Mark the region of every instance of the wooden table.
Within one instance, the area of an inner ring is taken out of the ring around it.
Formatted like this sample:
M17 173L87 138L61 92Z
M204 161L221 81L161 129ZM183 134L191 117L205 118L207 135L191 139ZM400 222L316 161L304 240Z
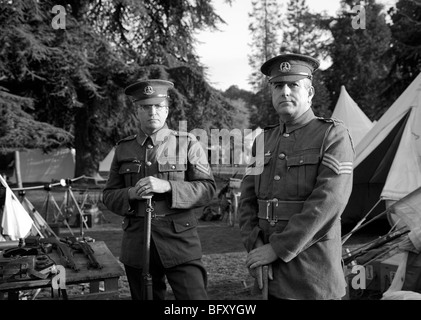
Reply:
M80 271L76 271L65 267L66 275L66 286L77 284L88 283L90 290L88 294L69 296L68 300L87 299L118 299L118 283L119 277L125 274L123 269L116 258L107 247L103 241L89 242L93 250L95 257L102 267L101 269L88 269L89 260L82 252L74 252L74 260ZM51 276L44 280L34 279L3 283L0 284L0 294L8 292L8 299L11 300L17 299L19 291L51 287L52 278ZM49 255L57 264L60 264L60 258L54 249ZM101 293L99 289L101 280L104 282L104 291Z

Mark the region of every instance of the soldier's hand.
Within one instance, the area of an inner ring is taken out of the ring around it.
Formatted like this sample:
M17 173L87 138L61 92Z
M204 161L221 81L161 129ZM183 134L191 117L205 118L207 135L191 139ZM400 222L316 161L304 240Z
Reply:
M142 197L138 195L137 190L137 188L133 187L131 187L128 191L129 200L142 200Z
M262 290L263 286L263 277L262 266L260 266L256 268L248 268L249 272L252 277L256 279L257 283L259 289Z
M256 279L258 287L261 291L263 288L263 266L258 266L260 267L252 268L248 268L250 275ZM273 273L272 264L269 264L268 267L268 278L269 280L273 280Z
M257 267L269 264L276 260L278 258L275 252L270 244L266 244L262 246L261 246L250 251L246 259L246 264L247 268L257 268Z
M167 192L171 190L171 186L169 182L166 180L160 179L152 176L148 176L141 179L136 183L135 187L133 187L134 191L137 194L135 195L141 198L141 197L151 193L163 193Z

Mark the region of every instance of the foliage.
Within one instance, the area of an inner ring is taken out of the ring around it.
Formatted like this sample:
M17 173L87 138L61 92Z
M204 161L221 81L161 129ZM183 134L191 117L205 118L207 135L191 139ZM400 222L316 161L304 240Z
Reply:
M391 18L391 22L390 27L392 39L391 45L387 53L387 58L392 61L390 71L387 77L383 82L384 89L382 93L384 104L389 105L391 101L395 101L421 71L421 2L412 0L399 0L396 4L396 8L392 7L388 12Z
M69 146L74 137L64 130L44 122L37 121L37 117L32 114L38 103L37 97L32 92L28 82L42 82L46 79L31 66L44 64L46 58L52 56L55 50L49 47L42 41L38 32L32 32L42 19L47 17L34 8L35 4L31 1L17 1L13 3L0 2L0 8L1 12L0 27L2 31L0 35L0 41L3 45L0 49L0 110L3 120L0 125L0 147L3 152L9 152L17 149L28 148L43 148L46 152L50 149L65 146ZM49 42L52 38L46 37L45 42ZM26 26L21 22L26 19Z
M36 121L27 113L22 110L21 106L25 106L31 108L33 103L32 99L20 97L9 93L4 88L0 87L0 117L2 120L0 123L0 154L4 154L29 147L42 149L46 152L52 149L65 146L70 147L72 142L73 136L64 130L55 127L50 124Z
M202 68L194 52L194 30L214 27L223 20L214 13L210 0L191 1L185 0L170 1L164 0L126 0L54 1L18 0L1 3L0 22L2 29L0 41L4 44L0 50L0 85L19 97L33 99L33 109L22 103L22 109L37 120L52 124L74 134L74 145L76 149L76 175L94 175L98 164L115 142L129 134L136 132L136 127L131 106L124 95L123 88L136 80L154 76L174 81L176 88L183 85L180 80L196 87L176 90L176 99L171 117L172 121L182 118L191 121L195 126L210 122L214 125L227 125L232 107L220 94L205 83ZM53 29L51 23L54 14L50 13L54 5L61 5L66 9L65 29ZM211 106L211 110L207 110L207 103Z
M235 111L234 107L224 98L220 92L215 90L204 80L203 76L197 73L185 66L175 67L167 70L172 80L176 83L174 95L174 103L170 115L170 122L174 125L181 120L188 120L189 130L197 128L203 129L209 134L211 128L227 128L231 127L234 119Z
M234 128L245 129L254 129L257 127L254 122L256 118L257 114L257 109L255 105L253 105L254 93L239 88L235 85L231 85L223 94L232 104L236 106L236 112Z
M330 117L332 113L331 109L330 111L331 103L330 94L326 86L324 76L321 70L317 70L314 74L312 83L315 90L315 94L312 101L312 108L316 116L325 117Z
M251 51L248 56L250 67L254 70L250 76L249 81L255 91L260 91L265 85L265 79L260 70L260 66L267 60L279 54L280 45L279 32L281 29L281 5L275 0L252 0L252 12L248 14L251 20L249 27L252 43L250 46Z
M305 0L291 0L288 2L286 18L283 24L283 37L281 51L305 54L311 56L320 60L326 58L327 52L326 46L331 42L330 34L323 29L320 24L326 17L318 13L311 13Z
M380 10L384 7L373 0L368 0L365 5L366 29L353 29L352 22L356 15L352 8L358 3L355 1L347 1L342 3L342 10L337 18L333 19L329 25L329 29L332 33L334 41L329 47L330 56L332 60L332 65L324 73L332 101L337 101L340 91L341 84L345 86L350 95L370 119L374 120L376 116L380 116L379 109L385 107L379 102L382 91L381 81L387 74L390 62L386 59L385 54L388 50L391 37L390 32L385 19L385 14Z

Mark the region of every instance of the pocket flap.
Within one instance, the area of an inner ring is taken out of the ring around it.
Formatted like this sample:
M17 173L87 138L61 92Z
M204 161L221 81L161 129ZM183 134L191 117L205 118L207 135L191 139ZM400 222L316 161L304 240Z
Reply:
M187 218L178 220L173 220L173 221L175 232L179 233L188 230L197 226L197 220L192 217L189 217L191 218Z
M177 163L172 164L170 163L160 164L159 162L158 167L159 172L165 172L182 171L186 171L187 169L187 164Z
M120 166L119 170L119 174L135 173L139 173L140 171L141 164L140 163L136 163L132 162L130 163L124 163Z
M310 164L318 164L319 162L319 154L306 154L295 156L287 156L286 162L288 167L294 166L298 166Z

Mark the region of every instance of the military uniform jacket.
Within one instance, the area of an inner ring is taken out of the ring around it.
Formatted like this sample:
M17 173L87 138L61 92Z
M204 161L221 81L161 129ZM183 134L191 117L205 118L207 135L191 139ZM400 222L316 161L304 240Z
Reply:
M253 250L258 236L266 243L270 243L279 258L273 262L274 280L269 281L269 293L277 298L290 299L333 299L342 297L345 293L345 283L341 260L342 253L340 217L348 201L352 187L352 165L354 157L354 151L348 131L340 121L315 117L314 112L310 109L293 123L282 123L264 130L264 164L255 163L251 166L263 165L263 172L259 175L245 175L242 184L239 208L241 236L247 251ZM269 221L258 217L259 208L264 211L265 200L273 200L270 205L275 206L279 216L277 221L271 225Z
M216 189L214 179L207 161L207 155L193 135L170 130L165 126L149 137L142 132L135 136L131 136L119 142L116 147L115 154L111 165L109 178L103 192L103 201L107 208L113 212L124 217L122 227L124 231L123 235L120 260L129 266L141 268L143 259L144 227L144 217L146 206L146 201L129 201L128 190L140 179L147 176L153 176L170 182L172 190L164 194L153 194L153 201L154 213L158 216L152 219L151 226L151 235L163 264L167 268L193 260L202 258L201 243L196 229L198 222L192 209L206 205L212 199Z

